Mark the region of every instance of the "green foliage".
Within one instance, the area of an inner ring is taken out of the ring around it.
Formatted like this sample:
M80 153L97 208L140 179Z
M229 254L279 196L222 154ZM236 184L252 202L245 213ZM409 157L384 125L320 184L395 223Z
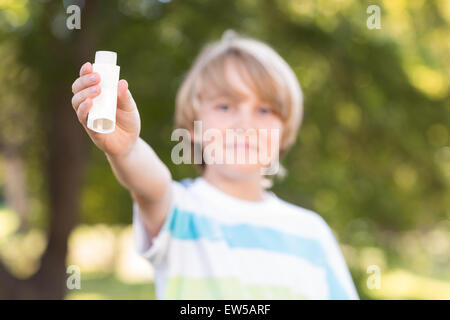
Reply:
M50 121L46 113L50 89L58 86L67 93L67 105L60 106L70 108L70 86L85 60L93 61L95 51L101 49L117 51L122 78L127 80L140 111L142 122L141 136L155 149L177 179L198 174L193 167L174 165L170 160L170 152L175 143L170 142L176 91L195 56L206 42L218 39L228 27L267 42L283 56L296 72L304 92L305 114L297 143L283 161L289 173L284 182L275 185L274 190L281 198L318 212L334 229L340 241L356 247L371 246L383 248L388 256L401 250L396 245L399 233L409 230L427 231L450 218L450 154L449 143L450 103L449 99L450 65L449 41L450 6L448 1L331 1L259 1L253 0L219 1L96 1L88 13L82 10L82 35L92 43L91 55L82 59L77 54L80 32L64 30L66 13L62 1L31 1L8 7L0 15L0 46L19 45L19 65L27 67L27 74L36 78L39 89L28 109L39 112L34 132L46 132ZM90 144L90 161L83 190L82 221L90 223L129 223L131 219L131 202L128 193L115 180L103 154ZM43 174L35 163L45 158L45 139L40 133L30 143L30 176L37 177ZM368 30L366 8L370 3L381 6L381 29ZM38 178L33 178L42 184L42 189L31 191L36 202L44 201L45 182ZM55 17L51 25L44 23L48 14ZM20 18L14 20L4 18L15 14Z

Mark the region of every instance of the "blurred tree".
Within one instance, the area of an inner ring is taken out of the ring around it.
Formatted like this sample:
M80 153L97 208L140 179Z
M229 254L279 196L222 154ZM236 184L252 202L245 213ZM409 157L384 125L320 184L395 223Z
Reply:
M78 219L81 184L86 161L85 139L82 128L78 124L70 103L71 82L77 77L75 71L80 61L88 59L94 44L93 36L86 27L71 35L64 34L65 20L60 13L65 11L61 1L51 1L47 3L29 3L29 27L16 33L17 41L21 47L20 57L38 77L39 89L33 107L39 107L40 115L39 129L45 131L48 137L46 142L48 153L41 155L46 161L47 170L45 174L48 181L49 203L48 243L42 258L39 270L29 279L23 280L14 278L4 266L0 264L0 298L45 298L56 299L64 297L65 290L67 239ZM85 5L84 23L88 23L95 13L97 1L88 1Z

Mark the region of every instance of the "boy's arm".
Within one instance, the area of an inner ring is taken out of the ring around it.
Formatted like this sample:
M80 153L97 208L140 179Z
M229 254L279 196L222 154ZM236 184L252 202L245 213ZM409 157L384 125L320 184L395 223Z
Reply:
M128 87L128 83L123 79L118 82L116 124L116 129L108 134L99 133L87 128L87 120L89 112L93 106L93 101L101 92L101 82L100 75L93 71L92 63L86 62L80 69L79 76L72 85L72 105L80 122L95 145L105 153L115 175L120 183L129 190L134 201L138 204L147 233L151 236L157 235L164 221L172 200L171 181L171 176L169 171L156 155L149 145L139 137L140 129L140 118L137 106Z
M149 236L154 237L158 234L163 224L169 209L172 200L171 175L169 170L145 141L139 137L130 152L124 155L113 155L105 153L115 176L122 185L130 191L132 198L139 206L143 221Z

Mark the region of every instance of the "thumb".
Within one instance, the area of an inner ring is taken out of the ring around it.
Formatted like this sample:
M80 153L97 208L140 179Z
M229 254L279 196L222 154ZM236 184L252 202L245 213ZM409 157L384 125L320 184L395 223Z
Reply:
M128 85L127 81L123 79L119 81L118 86L118 93L117 108L121 109L125 111L133 111L136 107L136 105L131 93L128 89Z

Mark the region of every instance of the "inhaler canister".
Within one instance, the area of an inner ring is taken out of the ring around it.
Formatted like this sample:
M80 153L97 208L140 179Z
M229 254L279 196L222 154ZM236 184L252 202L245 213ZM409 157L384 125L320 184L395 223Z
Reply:
M117 53L110 51L97 51L95 55L95 61L93 65L93 71L99 74L101 79L100 80L101 93L93 99L93 104L88 115L87 127L92 130L101 133L109 133L114 131L116 119L117 95L120 67L116 65L117 57Z

